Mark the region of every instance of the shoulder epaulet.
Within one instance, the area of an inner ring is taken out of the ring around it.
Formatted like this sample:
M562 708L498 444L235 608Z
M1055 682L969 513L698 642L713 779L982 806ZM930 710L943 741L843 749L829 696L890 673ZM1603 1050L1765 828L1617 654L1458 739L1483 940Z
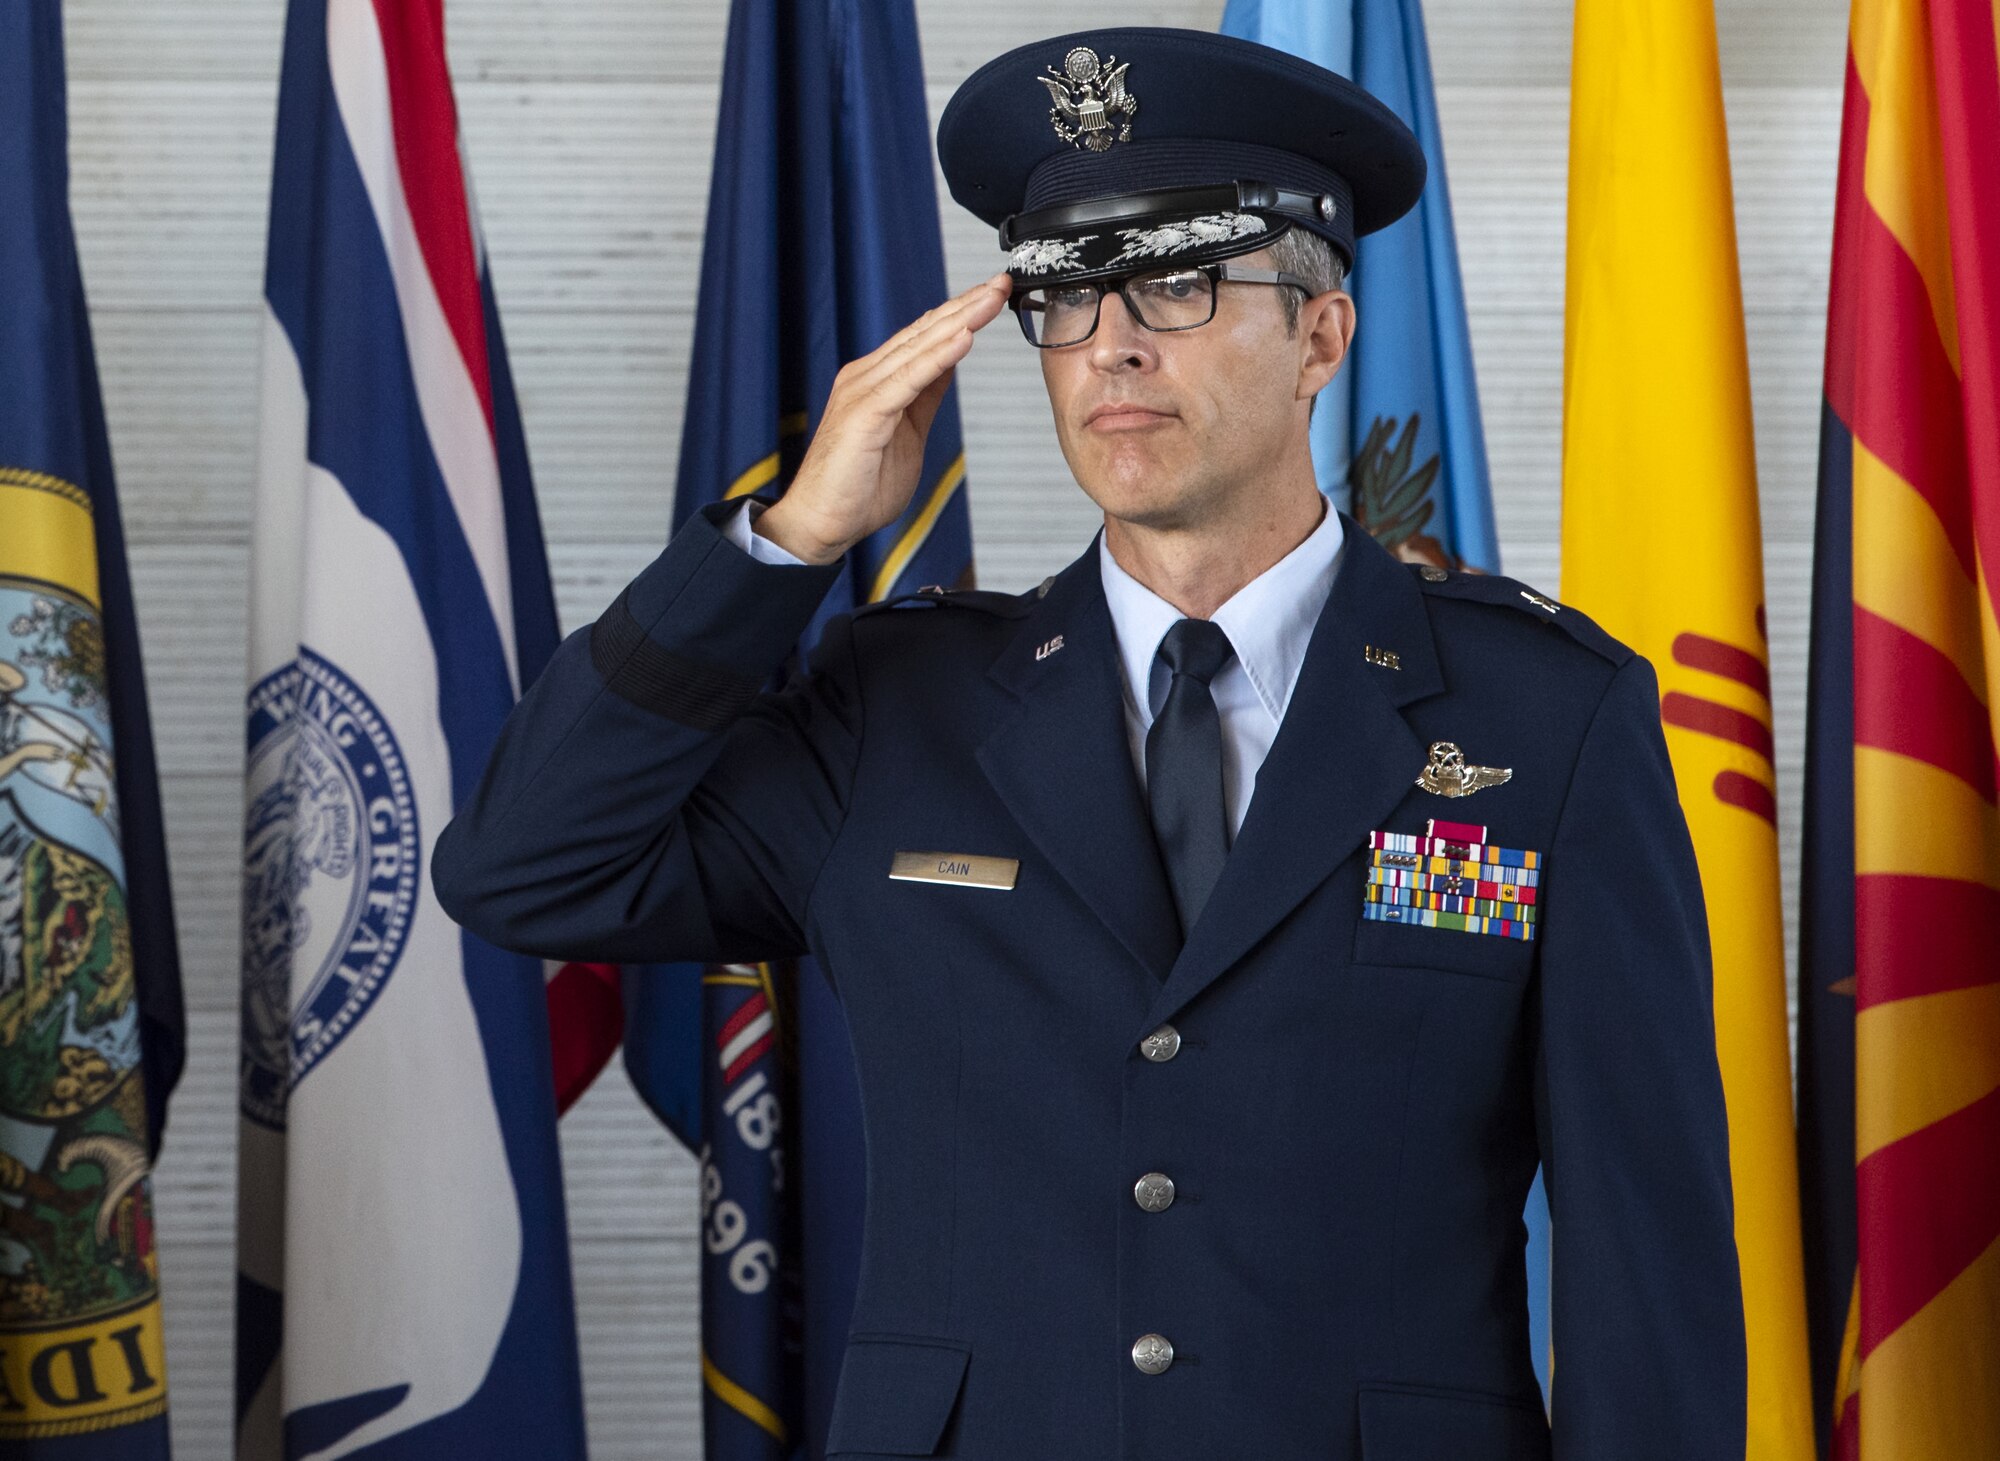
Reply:
M1006 618L1018 618L1027 615L1039 595L1038 591L1019 594L973 589L947 589L939 585L926 585L912 592L897 595L856 608L851 616L856 619L887 609L928 609L949 608L966 609Z
M1486 603L1514 610L1565 631L1573 640L1619 666L1632 657L1633 651L1579 610L1557 602L1513 578L1466 571L1453 571L1428 564L1411 564L1411 569L1424 592L1435 596Z

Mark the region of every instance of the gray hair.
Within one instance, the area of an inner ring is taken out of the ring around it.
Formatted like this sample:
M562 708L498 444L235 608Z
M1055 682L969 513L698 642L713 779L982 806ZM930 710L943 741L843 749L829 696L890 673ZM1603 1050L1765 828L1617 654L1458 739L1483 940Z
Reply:
M1289 228L1267 247L1272 266L1277 271L1296 274L1309 281L1310 294L1315 295L1343 287L1346 271L1343 263L1326 240L1308 229L1296 225ZM1288 336L1296 331L1301 300L1289 287L1278 289Z

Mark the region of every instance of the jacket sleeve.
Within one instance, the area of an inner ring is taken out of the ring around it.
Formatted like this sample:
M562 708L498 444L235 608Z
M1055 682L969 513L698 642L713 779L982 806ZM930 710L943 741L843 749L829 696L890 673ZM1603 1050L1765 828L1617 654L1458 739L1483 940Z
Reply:
M434 888L446 914L492 944L543 957L617 962L753 960L804 953L805 904L845 812L860 743L860 711L848 619L828 624L808 672L778 694L759 691L801 636L840 568L762 563L726 539L720 525L738 505L729 502L696 514L596 623L569 636L508 718L477 788L436 842L432 867Z
M1539 985L1535 1096L1539 1140L1552 1216L1553 1428L1555 1461L1670 1458L1674 1461L1741 1461L1745 1444L1745 1355L1724 1098L1715 1050L1710 952L1699 874L1662 732L1656 678L1648 661L1635 655L1614 675L1582 747L1548 860Z

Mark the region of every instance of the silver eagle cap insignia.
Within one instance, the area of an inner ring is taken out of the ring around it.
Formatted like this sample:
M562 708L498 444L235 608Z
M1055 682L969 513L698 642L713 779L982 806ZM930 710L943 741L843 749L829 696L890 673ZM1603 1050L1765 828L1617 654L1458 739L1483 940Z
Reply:
M1114 56L1101 62L1093 50L1079 46L1068 53L1060 70L1053 66L1037 79L1047 88L1053 105L1048 117L1061 140L1095 152L1106 152L1115 142L1131 140L1131 124L1138 111L1138 99L1124 88L1129 63L1117 64Z
M1451 742L1437 742L1430 745L1428 763L1414 785L1428 792L1451 798L1468 796L1477 791L1507 783L1513 774L1511 768L1469 765L1461 748Z

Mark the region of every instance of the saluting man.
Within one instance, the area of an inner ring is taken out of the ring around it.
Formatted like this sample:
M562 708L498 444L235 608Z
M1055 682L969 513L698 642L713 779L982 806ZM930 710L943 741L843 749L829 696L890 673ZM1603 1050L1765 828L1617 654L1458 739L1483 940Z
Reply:
M1402 565L1321 496L1308 450L1309 403L1339 370L1356 324L1343 281L1356 237L1404 214L1423 186L1420 146L1385 106L1334 74L1253 43L1192 32L1122 28L1054 38L1004 54L967 80L941 119L939 151L953 197L999 229L1010 270L941 305L840 373L796 480L776 502L722 503L694 517L592 627L571 636L513 714L476 796L438 841L434 876L444 908L493 943L560 959L721 962L815 954L844 1003L858 1068L869 1163L863 1268L827 1446L830 1457L1452 1461L1738 1461L1744 1448L1744 1346L1702 896L1666 753L1652 668L1581 615L1511 580ZM762 694L854 545L906 509L934 411L977 332L1011 310L1039 355L1062 452L1105 527L1077 561L1027 594L931 591L831 621L804 677ZM1555 1397L1546 1418L1529 1352L1522 1205L1540 1162L1553 1206Z

